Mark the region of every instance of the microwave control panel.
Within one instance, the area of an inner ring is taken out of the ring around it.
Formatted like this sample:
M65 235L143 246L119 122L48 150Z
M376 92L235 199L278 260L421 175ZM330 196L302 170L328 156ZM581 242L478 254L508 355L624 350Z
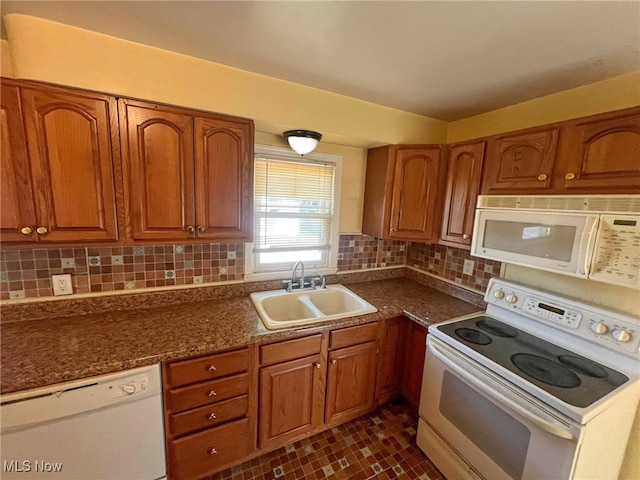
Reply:
M601 215L598 238L594 253L594 260L589 278L595 280L616 284L633 288L640 288L640 216L634 215Z

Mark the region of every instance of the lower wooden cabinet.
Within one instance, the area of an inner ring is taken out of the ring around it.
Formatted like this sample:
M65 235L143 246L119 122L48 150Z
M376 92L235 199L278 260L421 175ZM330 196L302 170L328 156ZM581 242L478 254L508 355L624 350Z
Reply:
M402 379L404 359L402 346L404 338L405 326L408 321L405 317L401 316L383 320L380 325L379 341L378 348L379 352L375 395L377 404L382 404L400 395L402 390Z
M165 420L167 443L168 473L170 479L183 480L194 480L219 471L241 461L256 451L256 402L255 374L253 348L244 348L238 350L167 363L163 365Z
M404 353L404 373L402 383L402 395L411 403L416 406L419 405L426 348L427 328L420 325L414 322L407 320L406 327L406 331L403 343Z

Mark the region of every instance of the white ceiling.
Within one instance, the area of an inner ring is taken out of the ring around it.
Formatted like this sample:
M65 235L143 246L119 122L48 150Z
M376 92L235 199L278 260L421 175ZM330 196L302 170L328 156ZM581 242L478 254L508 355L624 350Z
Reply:
M640 2L591 1L587 2L382 1L305 1L301 2L247 1L224 2L200 1L1 1L1 13L24 13L291 81L447 121L451 121L640 69Z

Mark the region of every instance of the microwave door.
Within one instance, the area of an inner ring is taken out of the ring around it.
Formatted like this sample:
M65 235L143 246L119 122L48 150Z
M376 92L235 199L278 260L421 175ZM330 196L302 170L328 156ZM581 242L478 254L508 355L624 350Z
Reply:
M598 219L595 215L543 213L526 211L478 210L474 230L474 241L472 245L472 254L481 257L536 268L586 277L588 269L589 247L593 248L591 238L594 230L592 218Z

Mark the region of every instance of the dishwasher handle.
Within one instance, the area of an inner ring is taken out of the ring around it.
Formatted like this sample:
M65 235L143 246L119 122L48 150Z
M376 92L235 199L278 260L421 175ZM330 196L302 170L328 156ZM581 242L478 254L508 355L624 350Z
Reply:
M429 339L428 344L429 351L450 369L454 371L458 375L466 382L472 385L479 391L506 409L524 418L543 430L555 436L573 441L577 441L577 437L569 430L569 426L560 423L560 422L548 420L541 417L515 401L495 391L489 386L468 372L453 359L440 347L433 340ZM495 381L483 372L479 370L479 372L486 376L488 381Z

